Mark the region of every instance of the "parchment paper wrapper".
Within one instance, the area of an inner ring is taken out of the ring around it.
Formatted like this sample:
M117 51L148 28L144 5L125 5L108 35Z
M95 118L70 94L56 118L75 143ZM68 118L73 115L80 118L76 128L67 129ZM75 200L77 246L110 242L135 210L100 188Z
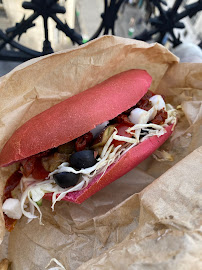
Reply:
M201 201L201 194L202 154L202 147L200 147L177 164L141 192L132 196L127 200L111 211L110 215L116 214L127 217L133 204L136 205L138 200L140 212L138 216L139 222L137 228L128 235L121 243L116 245L107 252L96 258L89 261L79 268L79 270L90 269L149 269L202 269L202 239L200 227L202 220L200 199ZM107 219L107 215L102 217L101 224L110 227L110 223Z
M58 53L37 59L31 60L19 66L0 80L0 144L3 145L13 132L17 128L33 116L66 98L82 91L122 71L137 68L148 70L153 79L151 90L166 95L166 101L171 103L175 106L181 105L179 112L179 121L172 137L158 151L155 156L159 159L163 150L169 153L172 161L158 161L151 156L136 168L87 200L81 205L64 202L57 203L54 213L50 210L51 203L44 201L42 208L44 226L40 226L37 219L26 225L27 219L23 217L17 224L8 241L8 255L6 239L0 249L2 257L8 256L12 262L12 269L44 269L52 257L61 262L66 269L118 269L199 269L200 263L201 237L199 233L199 191L202 157L200 148L186 158L186 156L201 145L202 100L202 64L179 64L176 57L159 44L147 44L143 42L109 36L105 36L73 50ZM1 169L1 195L7 178L15 169L15 164L7 168ZM3 216L1 215L1 226L0 237L4 235Z

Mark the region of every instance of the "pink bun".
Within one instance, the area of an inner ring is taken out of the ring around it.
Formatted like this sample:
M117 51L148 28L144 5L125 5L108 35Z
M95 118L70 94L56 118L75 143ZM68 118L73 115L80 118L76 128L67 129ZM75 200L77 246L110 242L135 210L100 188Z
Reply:
M70 201L76 203L81 203L85 200L90 197L97 192L117 179L124 175L131 170L148 157L167 140L172 133L172 125L171 125L166 128L166 133L159 137L155 136L149 138L131 149L127 152L115 163L111 165L103 175L99 175L94 178L87 187L82 190L69 193L62 200ZM50 200L53 194L49 193L43 197ZM135 179L135 174L134 177Z
M95 126L115 117L122 112L135 105L144 95L150 86L152 79L150 75L145 70L129 70L116 75L93 87L67 99L34 117L28 121L18 129L14 133L5 145L0 155L0 166L6 166L12 163L26 158L36 154L58 146L74 139L84 134L95 127ZM123 175L120 172L118 176ZM99 181L96 185L100 185ZM92 190L91 194L95 193ZM109 183L111 180L107 180Z

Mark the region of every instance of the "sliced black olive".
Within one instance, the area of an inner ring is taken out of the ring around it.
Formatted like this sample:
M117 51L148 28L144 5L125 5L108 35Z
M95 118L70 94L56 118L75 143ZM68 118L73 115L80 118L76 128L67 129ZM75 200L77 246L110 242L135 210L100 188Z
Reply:
M77 183L79 179L80 175L81 174L76 174L69 172L60 172L62 173L57 173L53 175L53 177L57 185L58 185L62 188L67 188L73 186L75 186Z
M84 150L82 151L76 152L71 155L70 158L70 165L75 168L78 169L87 168L92 166L96 164L97 161L96 160L94 156L94 151L92 150Z

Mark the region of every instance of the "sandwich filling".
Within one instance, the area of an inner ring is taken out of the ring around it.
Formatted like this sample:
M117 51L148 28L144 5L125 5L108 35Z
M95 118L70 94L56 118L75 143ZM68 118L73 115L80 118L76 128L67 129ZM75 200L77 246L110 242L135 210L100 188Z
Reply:
M3 209L4 213L8 218L15 219L19 219L23 213L30 221L37 217L34 213L36 208L40 215L40 224L42 216L40 208L43 196L47 193L52 193L52 209L54 210L55 203L61 200L69 193L81 190L88 186L94 177L103 175L109 166L118 161L125 153L138 144L153 136L161 136L166 133L165 128L169 125L173 124L173 129L176 124L176 111L170 104L166 104L162 96L153 94L150 90L146 95L133 107L111 120L104 122L89 132L73 141L67 143L56 148L29 158L21 162L20 172L16 172L21 192L20 198L16 198L15 194L16 185L11 187L8 184L14 180L8 179L4 192L4 200ZM27 203L30 208L26 208Z

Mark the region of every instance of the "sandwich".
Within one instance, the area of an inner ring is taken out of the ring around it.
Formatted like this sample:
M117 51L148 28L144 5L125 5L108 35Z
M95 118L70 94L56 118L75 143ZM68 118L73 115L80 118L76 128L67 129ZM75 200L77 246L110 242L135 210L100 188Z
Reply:
M165 103L164 97L154 93L149 90L152 80L151 76L144 70L137 70L133 69L115 75L95 86L65 100L32 118L15 131L3 148L0 154L0 166L8 166L14 163L18 163L18 169L9 178L4 189L3 204L3 210L7 219L15 220L21 218L22 214L31 220L36 217L35 208L40 212L40 223L42 215L40 208L43 199L52 200L52 210L57 201L63 200L80 204L97 192L131 170L148 157L168 139L172 133L176 124L176 112L172 105ZM16 188L20 189L21 195L16 198Z

